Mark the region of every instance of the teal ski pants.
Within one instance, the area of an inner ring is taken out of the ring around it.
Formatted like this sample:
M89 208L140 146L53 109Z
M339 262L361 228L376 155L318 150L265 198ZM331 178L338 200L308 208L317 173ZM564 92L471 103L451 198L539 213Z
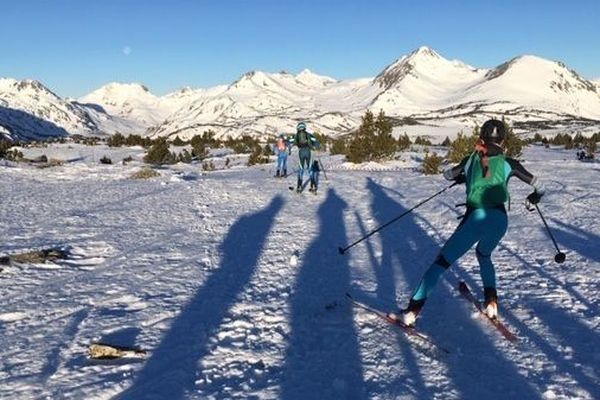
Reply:
M447 268L463 255L477 242L476 253L480 268L480 273L484 287L496 288L496 282L495 269L491 259L491 254L506 232L508 224L506 210L496 208L482 209L474 209L466 215L465 219L457 228L442 248L438 257L425 273L412 297L415 300L425 300L433 290L439 278Z
M301 182L303 178L304 171L309 172L311 163L311 149L308 147L299 148L298 156L299 154L298 174L298 181Z

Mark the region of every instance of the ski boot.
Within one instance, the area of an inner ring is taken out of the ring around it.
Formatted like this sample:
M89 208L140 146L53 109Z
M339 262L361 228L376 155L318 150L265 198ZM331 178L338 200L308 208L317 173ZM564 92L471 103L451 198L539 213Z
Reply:
M280 170L278 169L277 168L275 177L280 177Z
M417 318L424 304L426 299L419 300L415 300L411 298L408 305L406 309L402 310L398 313L388 313L387 316L390 320L401 323L406 326L411 327L415 325Z
M483 312L491 319L498 319L498 309L497 292L496 288L490 287L484 287L484 295Z
M302 180L299 178L297 182L296 192L298 193L302 192Z
M282 172L282 175L280 175L284 178L288 177L287 176L287 170L284 168Z

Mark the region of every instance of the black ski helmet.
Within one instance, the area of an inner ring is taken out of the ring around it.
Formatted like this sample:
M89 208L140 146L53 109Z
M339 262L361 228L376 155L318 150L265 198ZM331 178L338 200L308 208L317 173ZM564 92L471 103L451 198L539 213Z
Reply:
M491 143L502 144L506 138L507 134L507 128L504 122L498 120L492 119L485 122L482 126L480 132L480 138L486 143Z

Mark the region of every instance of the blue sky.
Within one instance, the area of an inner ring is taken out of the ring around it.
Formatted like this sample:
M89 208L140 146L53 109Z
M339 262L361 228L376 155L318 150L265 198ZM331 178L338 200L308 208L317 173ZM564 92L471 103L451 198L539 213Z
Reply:
M304 68L339 79L373 76L401 56L423 45L431 47L448 59L458 59L477 67L493 67L517 55L530 54L564 62L586 78L600 78L600 0L495 1L359 0L183 0L179 1L137 0L0 0L0 77L39 79L60 95L78 97L108 82L115 81L144 83L155 93L161 95L184 86L205 87L230 83L245 72L252 70L300 72Z

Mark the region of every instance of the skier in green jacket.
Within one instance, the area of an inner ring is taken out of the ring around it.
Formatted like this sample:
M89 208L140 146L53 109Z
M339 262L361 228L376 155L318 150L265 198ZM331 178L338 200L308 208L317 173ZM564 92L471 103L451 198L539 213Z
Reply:
M299 149L299 156L298 177L296 191L298 192L302 191L302 184L304 171L310 172L311 160L311 149L320 149L320 144L314 135L306 130L306 125L303 121L297 124L297 131L294 137L290 138L290 143L297 146Z
M479 139L473 153L461 161L458 165L444 172L444 178L466 184L467 210L462 221L442 248L439 254L423 276L411 298L407 307L398 313L390 313L389 317L410 326L414 325L417 317L440 277L454 262L476 244L476 253L484 289L484 312L494 320L498 315L498 306L495 269L491 257L494 250L506 232L508 223L507 214L504 204L508 199L507 182L514 175L535 189L526 199L532 204L538 204L545 191L536 178L517 161L504 155L504 145L507 134L507 129L504 123L498 120L488 120L482 126Z

